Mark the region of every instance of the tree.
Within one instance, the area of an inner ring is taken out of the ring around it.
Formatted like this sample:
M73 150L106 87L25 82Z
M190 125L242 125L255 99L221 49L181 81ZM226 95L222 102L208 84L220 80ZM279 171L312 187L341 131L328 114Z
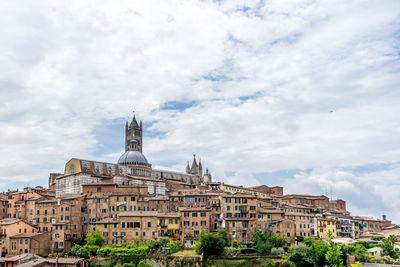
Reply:
M397 242L398 242L398 238L394 235L390 235L387 239L391 242L392 246L394 246L394 243Z
M265 232L261 231L257 231L252 234L252 247L256 249L259 253L264 254L270 254L273 247L282 247L285 243L286 245L286 238L282 236L275 235L273 232L269 231Z
M383 242L382 246L383 250L383 256L390 256L392 258L397 258L399 257L397 253L394 249L391 242L387 239L384 239Z
M86 241L86 245L91 246L98 246L100 247L104 245L104 239L98 230L93 230L90 234L86 236L85 241Z
M204 253L204 255L220 255L223 251L224 247L226 246L226 242L225 241L221 236L217 234L213 234L206 231L201 231L199 238L199 239L196 243L196 253L200 254Z
M82 247L76 252L76 256L80 258L84 258L86 259L90 257L90 253L89 252L86 248Z
M80 248L81 248L83 247L78 244L77 244L71 248L69 252L69 255L76 256L77 253Z
M221 228L218 230L218 234L226 243L227 244L229 243L228 236L228 234L225 228Z

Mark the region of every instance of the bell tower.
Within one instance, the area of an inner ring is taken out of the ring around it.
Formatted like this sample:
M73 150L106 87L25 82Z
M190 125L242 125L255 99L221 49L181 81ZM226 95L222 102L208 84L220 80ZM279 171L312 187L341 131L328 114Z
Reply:
M142 154L142 141L143 131L142 121L138 124L137 120L136 122L135 113L131 122L128 126L128 122L126 122L125 133L125 151L140 151Z

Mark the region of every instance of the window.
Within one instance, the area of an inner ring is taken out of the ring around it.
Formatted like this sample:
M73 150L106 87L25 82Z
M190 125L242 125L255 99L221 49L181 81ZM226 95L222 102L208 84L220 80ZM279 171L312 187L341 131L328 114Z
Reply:
M76 173L75 172L75 166L72 164L71 164L69 169L69 173L72 174Z
M206 221L201 221L201 226L206 226Z
M122 222L121 225L122 228L125 228L125 222Z
M198 213L197 215L197 212L193 212L192 215L192 217L197 217Z
M151 222L148 222L147 225L147 227L151 227Z

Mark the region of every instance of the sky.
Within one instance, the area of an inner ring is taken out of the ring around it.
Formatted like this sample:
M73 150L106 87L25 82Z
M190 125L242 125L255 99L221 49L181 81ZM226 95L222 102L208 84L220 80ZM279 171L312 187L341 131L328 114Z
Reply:
M345 199L351 214L378 217L384 213L396 223L400 221L400 0L359 1L349 0L324 1L308 0L231 1L71 1L0 1L0 8L0 124L0 191L38 185L47 186L49 172L63 172L65 164L72 157L116 163L124 148L124 129L126 120L131 120L133 112L144 122L144 153L153 167L182 171L195 154L211 172L214 180L237 185L281 185L285 193L324 194L334 199Z

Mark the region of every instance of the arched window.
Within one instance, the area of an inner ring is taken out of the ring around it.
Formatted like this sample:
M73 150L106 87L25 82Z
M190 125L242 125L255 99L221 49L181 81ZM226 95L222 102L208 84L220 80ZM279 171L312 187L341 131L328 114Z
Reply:
M74 174L75 172L75 167L72 163L72 166L71 164L69 170L70 174Z

